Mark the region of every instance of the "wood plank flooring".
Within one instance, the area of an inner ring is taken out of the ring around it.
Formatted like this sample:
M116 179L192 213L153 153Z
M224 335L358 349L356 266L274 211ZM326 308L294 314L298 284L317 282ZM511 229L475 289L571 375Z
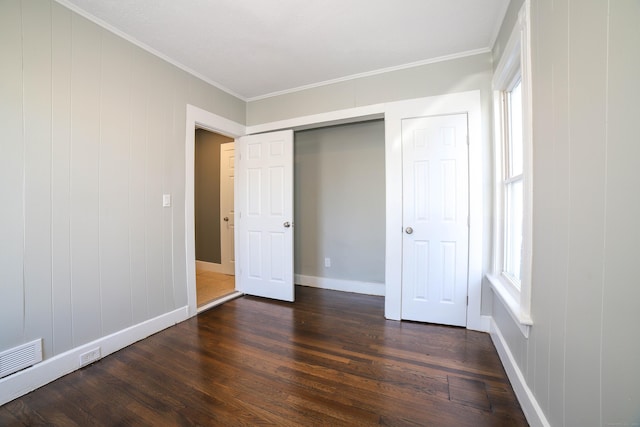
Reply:
M251 426L260 425L291 426L527 426L526 421L488 335L459 328L384 320L384 298L296 286L296 302L292 304L245 296L219 306L137 343L18 399L0 407L0 425L15 426L42 424L65 426L112 425L138 426L193 425Z
M200 307L212 301L235 292L235 276L198 269L196 272L196 284L197 306Z

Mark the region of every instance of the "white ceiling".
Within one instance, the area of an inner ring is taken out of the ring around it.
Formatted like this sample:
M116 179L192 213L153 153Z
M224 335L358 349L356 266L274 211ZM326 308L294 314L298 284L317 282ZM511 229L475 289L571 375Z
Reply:
M129 39L213 84L246 100L303 87L433 60L438 58L487 51L492 46L510 0L178 0L58 0L64 4L125 36Z

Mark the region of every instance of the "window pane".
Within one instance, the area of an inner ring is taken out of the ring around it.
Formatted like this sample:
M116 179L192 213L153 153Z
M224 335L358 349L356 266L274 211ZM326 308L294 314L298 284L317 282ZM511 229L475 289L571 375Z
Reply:
M509 93L509 108L510 110L508 115L509 119L509 145L508 149L510 165L508 169L510 177L516 176L523 173L523 126L522 89L521 81L518 82Z
M518 286L521 279L522 240L523 206L523 183L521 179L507 184L505 190L506 195L505 236L505 273L512 277Z

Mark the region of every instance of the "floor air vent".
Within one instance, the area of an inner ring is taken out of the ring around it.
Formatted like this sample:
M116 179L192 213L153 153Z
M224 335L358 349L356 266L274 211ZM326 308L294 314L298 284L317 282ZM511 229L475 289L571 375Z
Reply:
M42 361L42 339L38 339L33 341L13 348L0 353L0 378L4 377Z

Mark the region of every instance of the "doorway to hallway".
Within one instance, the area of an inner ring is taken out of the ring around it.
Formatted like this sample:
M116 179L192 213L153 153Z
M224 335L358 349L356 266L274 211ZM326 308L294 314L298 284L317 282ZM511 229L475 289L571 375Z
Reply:
M234 227L235 221L234 208L234 143L232 138L204 129L195 129L194 195L195 209L194 215L195 229L196 287L196 304L199 309L223 297L235 292L234 261Z

